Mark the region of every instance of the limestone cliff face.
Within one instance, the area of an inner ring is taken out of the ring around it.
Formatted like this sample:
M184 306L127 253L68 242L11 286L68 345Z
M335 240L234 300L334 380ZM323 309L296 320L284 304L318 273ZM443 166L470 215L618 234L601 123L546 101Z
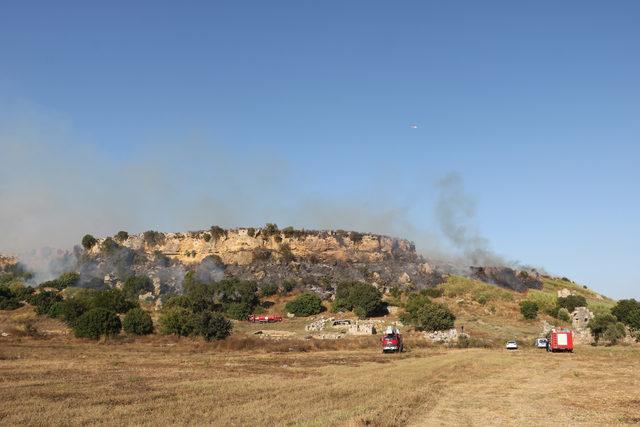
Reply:
M211 231L204 231L184 233L165 233L132 235L120 242L122 246L152 254L158 251L187 265L199 263L208 256L217 256L224 264L239 265L248 265L254 262L267 259L280 260L284 258L292 258L317 262L331 262L336 261L374 263L393 258L418 259L414 245L409 241L380 235L327 231L314 232L298 231L290 233L279 231L267 234L263 230L251 231L245 228L224 231L214 236ZM91 254L99 254L105 239L99 239L97 245L92 248Z

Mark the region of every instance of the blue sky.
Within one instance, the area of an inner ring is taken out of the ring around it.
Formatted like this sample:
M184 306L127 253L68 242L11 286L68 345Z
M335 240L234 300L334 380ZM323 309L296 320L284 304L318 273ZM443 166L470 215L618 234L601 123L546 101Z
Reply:
M475 228L498 254L574 278L615 297L640 297L639 169L640 151L640 3L633 1L500 2L372 1L296 1L172 2L10 2L0 6L0 116L2 145L21 145L35 151L7 158L0 174L6 229L20 229L9 205L31 207L29 221L19 218L33 230L47 223L42 210L59 213L56 223L68 222L73 241L87 230L99 234L130 226L134 232L150 228L171 229L260 224L269 221L308 227L356 227L365 231L396 232L427 247L431 237L446 247L433 214L438 180L455 171L476 203ZM101 220L83 222L57 205L36 208L44 193L84 207L73 210ZM111 216L95 197L112 200L114 187L129 191ZM144 203L137 201L133 187L145 189ZM13 245L9 236L0 248Z

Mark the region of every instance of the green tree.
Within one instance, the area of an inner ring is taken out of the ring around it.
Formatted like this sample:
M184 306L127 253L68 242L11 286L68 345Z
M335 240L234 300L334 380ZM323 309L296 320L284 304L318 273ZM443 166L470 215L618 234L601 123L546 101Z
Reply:
M626 330L625 325L621 322L616 322L614 323L610 323L602 334L602 338L610 344L608 345L615 345L621 340L625 338L626 334Z
M633 299L625 299L617 302L616 306L612 308L611 312L619 321L627 325L632 329L636 330L640 330L640 302Z
M119 231L114 237L116 241L122 243L127 240L128 240L129 236L128 232L124 231Z
M285 304L285 310L297 316L305 317L317 314L323 311L321 300L316 294L310 293L304 293Z
M113 336L118 335L122 327L120 319L114 312L100 308L96 308L88 311L79 317L76 321L73 328L75 337L84 338L98 339L102 336Z
M225 339L228 335L229 336L232 330L232 325L230 321L226 319L219 313L209 311L205 311L197 315L196 321L195 334L202 336L208 341Z
M127 297L124 291L116 288L96 291L88 295L90 296L87 306L93 308L101 308L118 313L127 313L130 309L138 307L138 302Z
M532 320L537 318L539 308L536 302L532 301L526 300L520 303L520 311L524 318L528 320Z
M137 335L147 335L153 333L153 322L149 313L139 308L134 308L127 312L123 320L123 328L128 334Z
M41 291L40 293L34 294L29 297L29 303L34 306L36 313L40 315L44 315L48 314L52 306L57 302L62 301L63 298L57 292L49 291Z
M180 336L188 336L194 333L194 331L197 325L197 318L191 310L180 307L174 307L163 311L159 319L160 333L167 335L173 334Z
M604 314L602 315L598 315L591 319L587 325L590 330L593 337L596 343L597 344L602 336L606 332L610 325L615 325L618 321L614 315L610 314Z
M84 235L81 241L82 245L86 250L90 250L92 248L96 245L97 241L92 235L88 234Z
M454 325L455 315L444 305L432 302L426 295L418 294L411 294L405 306L404 312L401 316L401 321L414 325L417 329L425 331L434 331L451 329Z
M384 307L381 294L374 286L361 282L346 282L338 285L336 292L336 297L332 308L337 311L344 310L352 310L360 317L368 317L382 312Z

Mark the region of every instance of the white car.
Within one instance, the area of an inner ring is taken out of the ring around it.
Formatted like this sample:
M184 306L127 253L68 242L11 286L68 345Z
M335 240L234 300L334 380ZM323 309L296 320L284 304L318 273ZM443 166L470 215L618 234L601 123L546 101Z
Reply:
M549 341L545 338L537 338L535 342L535 346L538 348L547 348L548 342Z
M509 350L516 350L518 349L518 345L516 341L508 341L506 344L506 349Z

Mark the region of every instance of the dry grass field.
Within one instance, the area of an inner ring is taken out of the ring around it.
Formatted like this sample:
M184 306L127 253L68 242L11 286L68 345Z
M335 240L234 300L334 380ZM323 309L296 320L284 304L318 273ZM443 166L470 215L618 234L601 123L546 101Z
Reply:
M84 342L68 339L15 338L0 340L0 425L154 424L275 425L462 425L627 424L640 423L640 350L636 347L577 347L575 354L550 354L530 348L509 352L499 349L477 349L413 348L401 355L383 355L366 340L331 349L289 346L286 341L257 348L252 341L212 343L156 337L100 343Z

